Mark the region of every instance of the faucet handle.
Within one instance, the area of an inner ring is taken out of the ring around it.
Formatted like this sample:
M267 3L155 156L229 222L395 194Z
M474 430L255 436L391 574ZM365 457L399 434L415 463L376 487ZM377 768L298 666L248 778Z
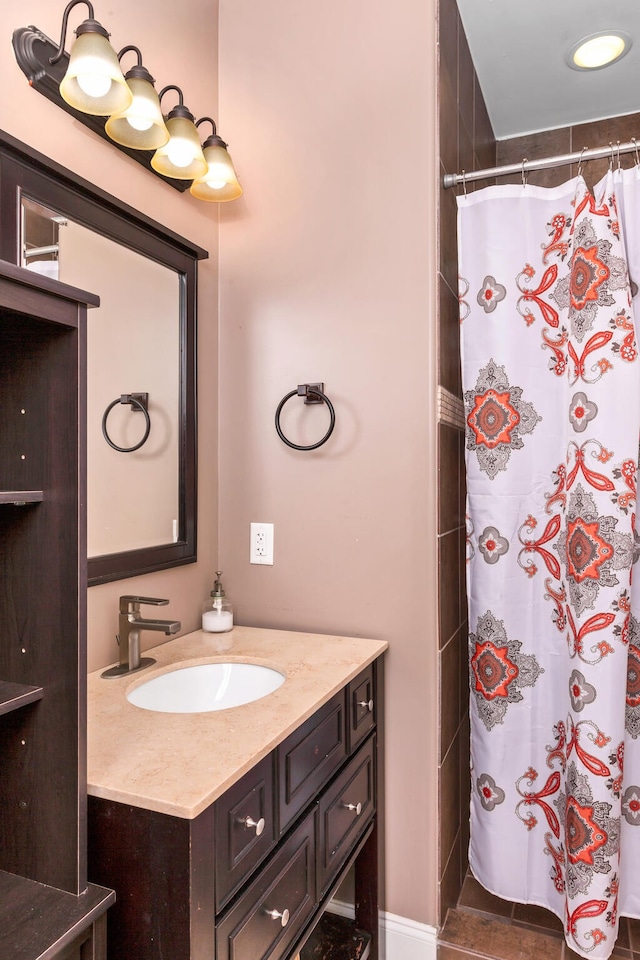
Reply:
M169 599L164 599L129 595L125 595L119 597L120 603L120 613L127 613L136 612L141 604L154 605L156 606L169 604Z

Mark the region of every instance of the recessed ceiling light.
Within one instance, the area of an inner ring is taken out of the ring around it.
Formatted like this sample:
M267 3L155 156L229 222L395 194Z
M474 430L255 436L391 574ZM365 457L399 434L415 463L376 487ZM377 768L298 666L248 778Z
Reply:
M576 70L593 70L605 67L622 58L628 52L632 45L632 40L629 35L620 31L602 31L602 32L583 38L572 46L567 56L567 62L570 67Z

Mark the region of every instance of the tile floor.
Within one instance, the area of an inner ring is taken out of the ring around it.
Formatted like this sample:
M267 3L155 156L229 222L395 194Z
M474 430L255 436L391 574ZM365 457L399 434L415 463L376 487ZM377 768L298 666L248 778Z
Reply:
M581 960L564 942L562 923L555 915L540 907L512 903L496 897L486 891L469 873L465 880L456 909L449 910L438 944L438 960L477 960L481 958L494 960ZM619 935L613 955L622 960L640 960L640 921L621 918Z

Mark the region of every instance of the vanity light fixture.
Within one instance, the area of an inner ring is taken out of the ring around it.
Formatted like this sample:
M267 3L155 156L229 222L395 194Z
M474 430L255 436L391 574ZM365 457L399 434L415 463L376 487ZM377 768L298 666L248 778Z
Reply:
M110 116L105 125L106 134L115 142L134 149L145 150L155 150L169 141L169 132L166 127L160 106L159 99L154 87L154 79L142 63L141 51L135 45L127 45L117 54L120 62L124 54L134 50L137 55L137 63L125 75L125 80L133 96L132 103L125 109Z
M169 139L165 144L157 149L151 160L151 165L156 172L168 177L186 180L192 180L205 174L207 167L195 123L195 118L184 105L182 90L174 85L168 85L159 93L159 101L170 90L178 91L179 101L166 117L166 126L169 133Z
M239 182L230 156L227 150L227 145L217 134L215 121L209 117L203 117L197 121L196 127L206 121L211 123L214 132L203 143L204 158L207 164L207 170L203 175L195 179L190 188L191 194L199 199L211 202L223 202L236 199L242 195L242 188Z
M154 173L180 192L186 191L194 181L191 192L195 198L211 201L225 201L239 198L242 193L226 144L218 135L212 118L213 133L205 142L206 160L193 114L185 107L182 89L172 84L166 85L157 96L154 86L155 81L143 64L141 51L137 46L127 45L117 54L111 46L107 30L95 19L93 5L89 0L71 0L63 12L61 38L58 45L35 26L17 28L13 33L12 42L17 63L33 88L102 138ZM70 11L79 3L86 3L89 15L76 30L77 38L69 54L64 49ZM178 93L179 101L164 117L161 104L162 98L171 89ZM137 54L137 62L124 76L119 61L131 50Z
M55 65L63 56L70 10L79 3L86 3L90 15L76 29L76 40L72 47L66 73L60 84L60 94L69 105L88 114L103 116L125 109L131 104L132 94L121 71L118 58L109 41L109 33L94 17L94 10L90 0L72 0L64 10L59 47L54 57L50 58L50 64Z
M610 31L602 31L583 38L574 44L567 55L567 63L573 69L581 71L587 71L599 69L610 65L619 60L628 53L632 45L632 38L622 31L612 30Z

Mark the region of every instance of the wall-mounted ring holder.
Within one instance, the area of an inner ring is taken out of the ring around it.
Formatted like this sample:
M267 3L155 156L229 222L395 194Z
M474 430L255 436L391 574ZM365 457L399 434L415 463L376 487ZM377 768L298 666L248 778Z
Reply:
M130 453L142 447L148 438L150 432L151 426L150 418L148 410L148 393L133 393L131 394L125 394L117 398L108 405L103 415L102 422L102 431L104 438L111 448L119 452L126 453ZM136 444L129 447L122 447L116 444L110 437L107 430L107 419L112 409L119 404L129 404L133 412L137 411L141 412L145 415L146 423L145 431L141 440Z
M297 389L285 395L278 405L275 416L276 431L283 442L290 447L297 450L306 451L318 448L328 440L333 431L335 424L335 413L333 405L324 392L324 383L309 383L298 385ZM294 396L304 397L305 404L311 404L326 403L330 414L330 424L326 433L318 442L308 445L295 444L284 435L280 425L280 414L286 402Z

